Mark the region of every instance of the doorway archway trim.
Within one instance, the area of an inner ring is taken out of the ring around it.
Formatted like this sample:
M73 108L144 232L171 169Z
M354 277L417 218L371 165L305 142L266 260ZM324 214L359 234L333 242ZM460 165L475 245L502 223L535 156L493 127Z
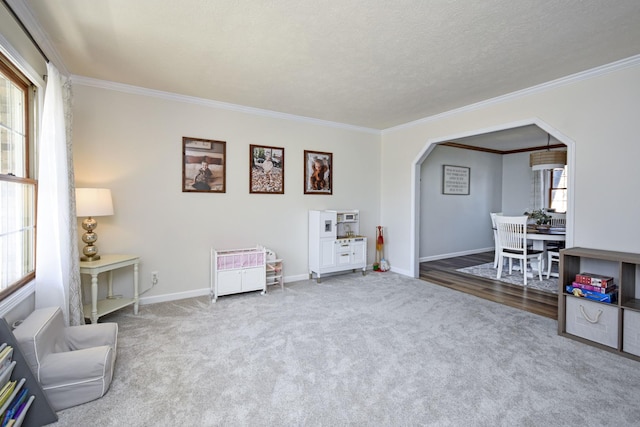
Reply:
M532 118L523 120L501 124L485 128L467 131L465 132L428 139L425 145L413 162L411 174L412 187L411 192L410 250L410 270L415 278L419 278L420 209L421 205L420 194L420 173L421 165L435 147L440 143L463 138L470 137L532 125L537 126L567 146L568 183L567 202L567 232L566 241L567 247L573 246L573 232L575 205L574 200L575 176L575 142L560 131L539 118Z

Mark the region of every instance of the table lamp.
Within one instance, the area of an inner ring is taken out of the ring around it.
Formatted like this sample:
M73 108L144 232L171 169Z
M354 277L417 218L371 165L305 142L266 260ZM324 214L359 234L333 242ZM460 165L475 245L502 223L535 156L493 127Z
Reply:
M98 252L97 246L95 246L98 236L94 231L97 227L97 222L93 217L102 216L109 216L114 214L111 193L110 189L98 188L76 188L75 192L76 196L76 212L78 217L87 217L82 222L82 228L87 231L82 235L82 241L87 244L83 249L82 261L95 261L100 259Z

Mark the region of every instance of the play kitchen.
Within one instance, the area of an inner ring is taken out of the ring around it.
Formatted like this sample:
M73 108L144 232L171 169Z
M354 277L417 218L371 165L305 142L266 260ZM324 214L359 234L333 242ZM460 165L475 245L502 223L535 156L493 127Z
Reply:
M314 273L319 284L323 274L361 269L364 276L366 270L367 252L367 238L360 235L359 210L311 210L309 214L309 278L312 279Z

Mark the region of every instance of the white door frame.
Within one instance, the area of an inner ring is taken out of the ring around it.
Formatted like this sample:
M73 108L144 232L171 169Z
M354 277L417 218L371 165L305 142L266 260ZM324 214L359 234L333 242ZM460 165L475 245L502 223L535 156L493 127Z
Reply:
M567 228L566 243L567 247L573 246L574 202L575 176L575 142L557 129L538 118L533 118L515 122L507 123L457 134L428 139L424 147L415 159L412 166L411 219L410 242L410 253L411 257L410 268L415 279L419 277L420 210L421 206L420 187L421 165L437 144L448 141L526 126L535 125L551 135L559 141L567 146L568 183L567 200Z

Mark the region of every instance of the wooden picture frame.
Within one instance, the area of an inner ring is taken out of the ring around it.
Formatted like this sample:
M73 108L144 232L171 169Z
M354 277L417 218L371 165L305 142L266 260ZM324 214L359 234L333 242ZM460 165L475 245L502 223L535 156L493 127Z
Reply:
M183 158L182 177L182 192L226 193L226 141L221 141L187 137L182 137L182 154Z
M258 145L250 145L249 156L249 193L256 194L284 194L284 148Z
M332 153L304 150L304 194L316 194L331 195L333 190L332 179L333 170Z
M447 195L470 195L470 167L447 165L443 165L443 185L442 194Z

